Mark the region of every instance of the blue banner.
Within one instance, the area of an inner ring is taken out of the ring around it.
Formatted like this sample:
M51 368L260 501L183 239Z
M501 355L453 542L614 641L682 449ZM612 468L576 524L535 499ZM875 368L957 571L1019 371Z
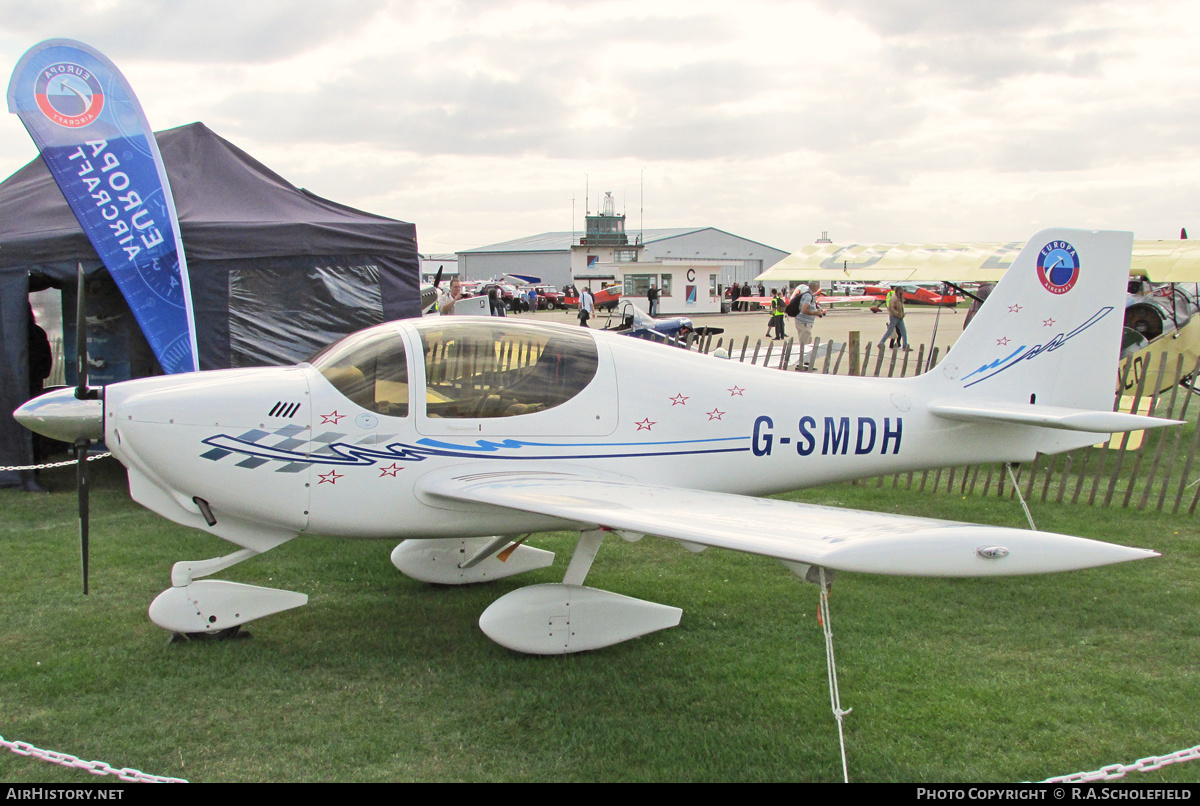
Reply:
M125 297L165 373L197 370L198 363L191 293L173 197L156 141L134 94L122 74L105 56L79 41L56 39L43 42L28 50L13 71L8 90L8 110L19 115L83 229Z

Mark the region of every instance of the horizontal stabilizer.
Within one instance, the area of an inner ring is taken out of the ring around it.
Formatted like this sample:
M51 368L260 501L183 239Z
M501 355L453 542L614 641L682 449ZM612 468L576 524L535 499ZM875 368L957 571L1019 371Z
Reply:
M970 524L646 484L530 468L479 475L467 470L431 473L421 479L420 488L430 495L497 506L561 518L565 521L661 536L689 543L722 548L847 571L910 576L991 576L1047 573L1087 568L1155 556L1151 551L1047 532Z
M935 401L928 409L936 416L958 421L1007 423L1095 433L1108 433L1157 428L1181 423L1181 421L1119 412L1092 410L1009 402L972 400L968 401Z

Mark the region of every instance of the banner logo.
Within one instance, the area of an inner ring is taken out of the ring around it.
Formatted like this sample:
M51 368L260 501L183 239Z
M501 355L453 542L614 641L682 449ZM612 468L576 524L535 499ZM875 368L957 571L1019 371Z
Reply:
M34 91L37 106L49 120L61 126L72 128L84 127L96 120L104 106L104 94L99 82L91 72L76 64L60 61L43 69L36 79Z
M1074 285L1079 278L1080 268L1078 256L1074 247L1066 241L1052 241L1043 247L1037 259L1037 271L1039 279L1044 288L1054 294L1058 295L1067 293Z

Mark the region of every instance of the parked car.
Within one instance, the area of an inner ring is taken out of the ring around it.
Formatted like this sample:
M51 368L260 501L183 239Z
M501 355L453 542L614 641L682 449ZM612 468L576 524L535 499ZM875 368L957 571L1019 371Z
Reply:
M535 286L537 293L538 309L554 310L554 309L566 307L565 299L566 295L552 286L546 285Z

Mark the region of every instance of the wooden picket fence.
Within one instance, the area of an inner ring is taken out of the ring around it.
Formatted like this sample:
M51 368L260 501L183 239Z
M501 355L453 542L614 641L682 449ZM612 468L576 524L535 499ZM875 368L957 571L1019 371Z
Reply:
M1192 515L1200 501L1200 479L1190 479L1200 442L1200 430L1197 426L1200 402L1192 403L1200 364L1185 367L1183 356L1145 351L1123 362L1113 409L1185 421L1185 425L1116 435L1108 442L1055 455L1039 455L1034 462L1008 468L1001 464L957 466L878 477L856 482L909 490L954 492L964 495L1016 497L1018 487L1026 501L1048 501L1178 512L1184 505ZM811 355L816 356L802 368L809 372L877 377L902 377L920 374L937 365L938 349L927 350L924 344L914 350L876 349L869 339L861 350L853 333L849 343L823 345L817 337ZM719 337L690 335L684 340L668 340L673 344L707 353L723 350L728 359L786 370L797 369L791 337L778 346L772 341L751 343L748 336L739 344Z

